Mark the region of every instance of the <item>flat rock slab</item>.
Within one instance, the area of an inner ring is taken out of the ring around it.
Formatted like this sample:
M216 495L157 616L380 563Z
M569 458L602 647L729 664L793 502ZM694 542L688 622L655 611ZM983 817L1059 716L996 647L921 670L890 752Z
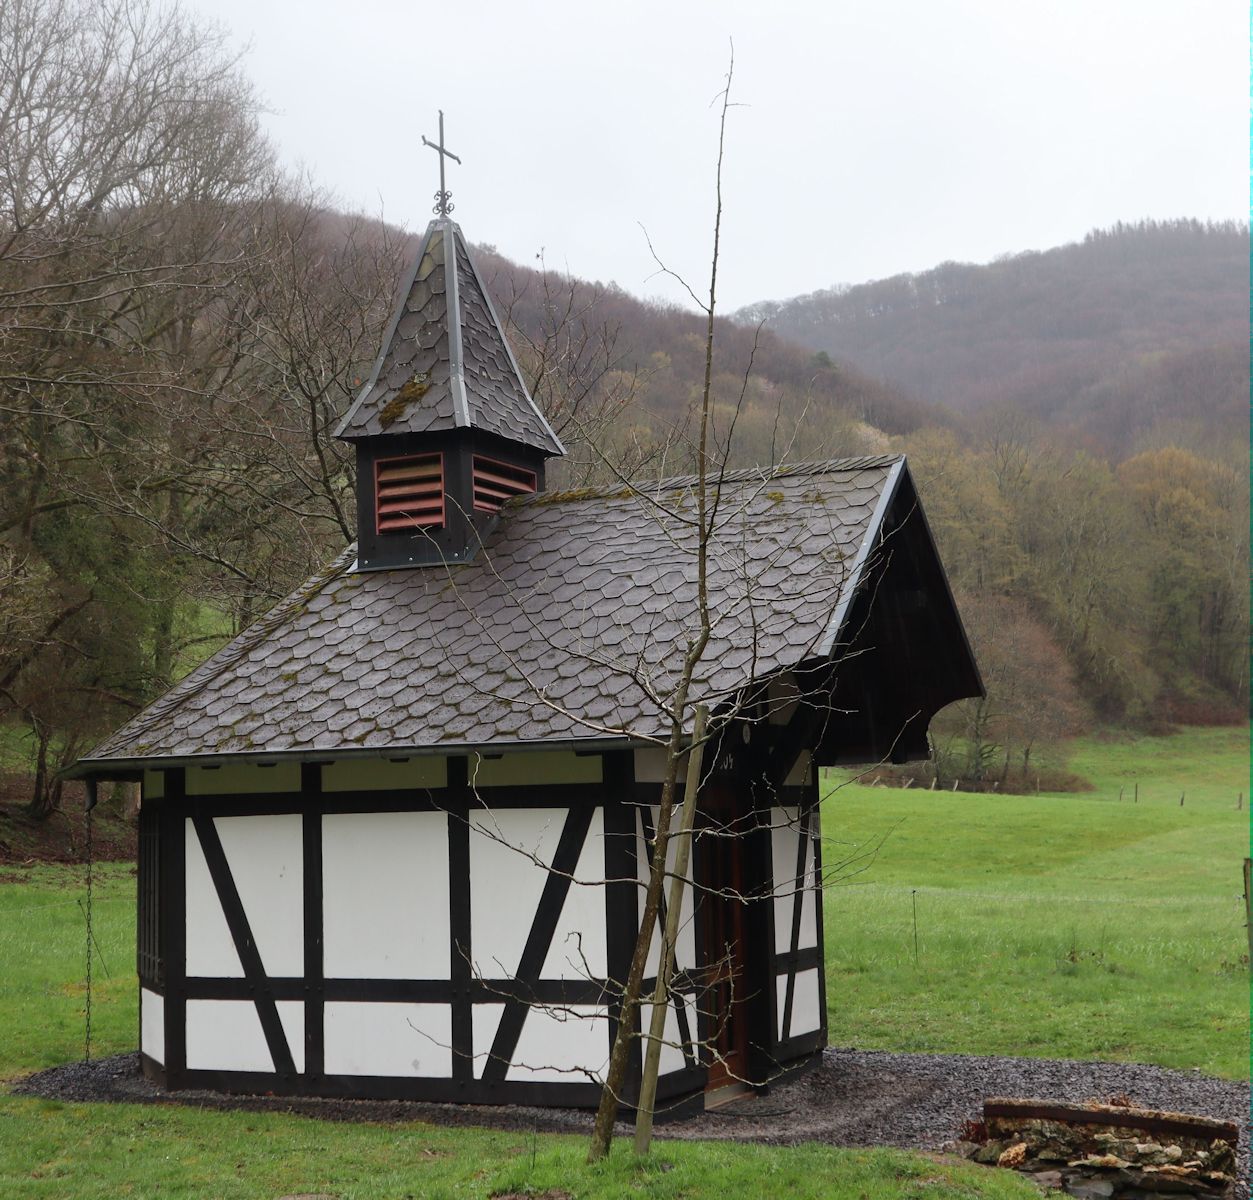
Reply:
M1047 1097L1066 1103L1104 1102L1115 1094L1142 1108L1195 1114L1240 1125L1237 1198L1249 1200L1249 1084L1147 1065L964 1055L924 1055L828 1048L814 1068L761 1094L691 1118L657 1125L658 1138L735 1140L784 1145L812 1142L851 1147L882 1146L933 1150L957 1138L964 1122L979 1120L985 1099ZM130 1053L92 1062L69 1064L30 1076L13 1087L15 1093L67 1100L178 1103L206 1107L291 1112L327 1120L370 1121L421 1121L444 1125L575 1133L591 1130L592 1114L583 1110L458 1105L410 1102L231 1096L207 1091L165 1092L140 1074L137 1054Z

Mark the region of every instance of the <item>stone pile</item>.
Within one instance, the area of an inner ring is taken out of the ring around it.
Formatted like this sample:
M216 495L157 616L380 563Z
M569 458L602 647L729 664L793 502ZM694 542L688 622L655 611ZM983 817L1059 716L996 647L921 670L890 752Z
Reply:
M1238 1130L1234 1124L1189 1115L1141 1109L1119 1103L1066 1105L1040 1100L988 1099L982 1123L968 1123L955 1149L974 1161L1019 1170L1045 1189L1061 1191L1084 1200L1162 1200L1165 1195L1204 1197L1225 1200L1233 1194Z

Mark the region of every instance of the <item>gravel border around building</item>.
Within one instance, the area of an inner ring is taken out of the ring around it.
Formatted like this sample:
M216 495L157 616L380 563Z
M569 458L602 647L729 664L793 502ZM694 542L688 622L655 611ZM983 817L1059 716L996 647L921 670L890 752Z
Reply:
M978 1118L983 1100L995 1096L1081 1102L1125 1096L1137 1106L1199 1115L1235 1122L1241 1129L1237 1199L1249 1200L1250 1084L1146 1065L964 1055L904 1054L829 1047L813 1068L758 1095L699 1116L658 1125L659 1138L735 1140L780 1145L814 1142L847 1147L887 1146L934 1151L955 1138L964 1120ZM207 1091L166 1092L147 1081L140 1072L137 1053L51 1068L17 1082L14 1094L78 1101L180 1104L214 1109L288 1112L325 1120L386 1122L423 1121L442 1125L569 1133L590 1130L591 1114L580 1110L438 1104L419 1102L313 1099L264 1096L233 1096Z

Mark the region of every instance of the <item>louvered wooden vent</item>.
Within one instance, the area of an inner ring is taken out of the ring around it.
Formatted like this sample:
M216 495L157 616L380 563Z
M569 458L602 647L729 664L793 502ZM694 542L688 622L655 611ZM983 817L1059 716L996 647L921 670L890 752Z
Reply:
M384 533L415 528L439 527L445 524L444 497L443 455L435 453L377 460L375 465L376 477L376 510L377 532Z
M536 476L534 472L476 455L473 459L473 496L474 508L479 511L496 512L508 498L536 492Z

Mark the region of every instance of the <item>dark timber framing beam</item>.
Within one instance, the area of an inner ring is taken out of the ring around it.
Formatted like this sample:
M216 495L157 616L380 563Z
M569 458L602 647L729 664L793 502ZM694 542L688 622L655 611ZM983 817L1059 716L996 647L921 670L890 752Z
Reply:
M324 1073L324 1036L325 1016L323 868L322 844L323 836L321 766L316 763L303 763L301 767L303 878L304 972L302 995L304 1002L304 1074L311 1079L320 1079Z
M458 1093L464 1094L474 1082L472 928L471 908L470 811L471 793L468 782L468 759L463 756L448 759L446 796L449 875L449 964L452 1007L451 1022L453 1080Z
M186 914L185 859L186 836L185 771L175 768L164 771L161 811L162 903L166 915L165 926L167 943L164 948L165 966L165 994L163 1032L166 1083L170 1087L181 1087L186 1071Z

